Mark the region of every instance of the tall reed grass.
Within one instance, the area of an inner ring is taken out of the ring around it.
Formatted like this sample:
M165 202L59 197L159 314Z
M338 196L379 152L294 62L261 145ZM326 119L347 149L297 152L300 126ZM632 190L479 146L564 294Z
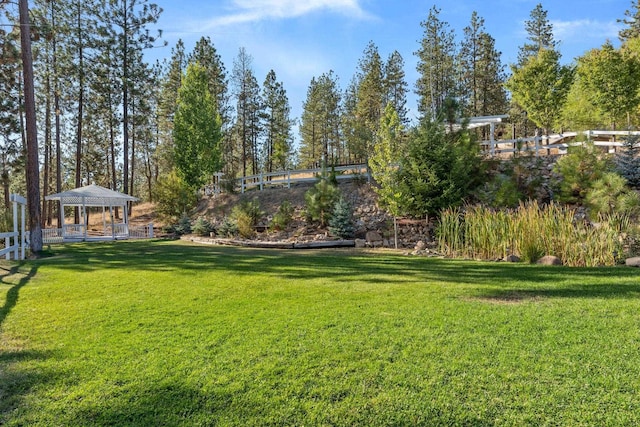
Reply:
M624 231L626 221L615 218L605 218L596 226L575 220L575 210L555 204L540 207L536 201L526 203L521 203L517 209L509 210L496 210L481 206L469 206L464 209L456 208L447 209L442 212L437 233L440 252L447 256L489 260L502 259L509 255L516 255L525 261L533 263L545 255L554 255L560 258L565 266L593 266L616 265L616 254L622 254L622 248L620 236Z

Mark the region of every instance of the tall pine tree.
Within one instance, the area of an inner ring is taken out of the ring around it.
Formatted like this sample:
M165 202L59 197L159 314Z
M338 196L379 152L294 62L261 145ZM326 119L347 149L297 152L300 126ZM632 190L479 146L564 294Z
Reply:
M419 75L416 85L416 93L418 97L418 110L424 116L433 120L442 111L446 99L456 97L457 76L455 62L456 50L453 30L451 30L448 23L440 20L440 10L433 6L425 22L420 22L425 31L420 43L420 47L416 53L418 60L417 70Z

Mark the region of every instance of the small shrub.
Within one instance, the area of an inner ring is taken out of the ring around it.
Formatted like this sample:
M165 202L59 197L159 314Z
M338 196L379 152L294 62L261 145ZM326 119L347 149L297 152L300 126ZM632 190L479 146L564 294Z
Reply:
M245 238L250 238L254 236L255 232L255 227L264 213L261 210L257 199L253 199L250 201L244 201L235 206L232 210L231 215L237 226L238 233Z
M614 172L608 172L592 184L592 188L586 193L586 202L592 218L598 218L604 215L609 216L615 215L621 217L633 215L637 211L640 204L640 200L637 193L627 187L625 178Z
M349 203L342 197L340 197L336 204L332 215L329 221L329 230L333 235L345 239L352 238L355 232L355 228L353 220L353 212Z
M231 217L225 216L217 229L217 234L220 236L229 238L234 236L238 234L238 228L236 223Z
M602 177L604 173L609 170L609 164L605 159L601 159L597 150L593 144L569 147L569 153L557 161L554 167L554 171L559 175L556 192L558 201L569 203L580 203L584 201L587 193L591 188L593 183Z
M198 199L197 193L190 188L182 178L173 170L166 176L159 178L157 185L155 187L153 196L156 203L156 209L158 214L163 218L174 221L181 217L185 212L189 212L192 208L196 206Z
M630 135L624 139L624 143L623 150L616 155L615 162L616 171L627 180L628 185L634 188L640 188L640 137L636 135Z
M288 200L284 200L273 217L271 224L271 228L275 230L284 230L291 222L293 217L294 209L290 202Z
M305 194L306 209L307 219L311 221L318 222L320 226L327 226L337 200L340 195L340 191L337 186L331 183L331 179L324 168L323 171L317 183L309 190Z
M498 174L490 181L486 183L478 192L477 196L481 202L493 207L516 207L522 198L522 193L520 193L516 184L512 178L503 174Z
M185 214L183 214L179 221L174 227L176 234L181 235L190 234L192 230L191 225L191 220L189 216Z
M193 225L192 230L193 233L202 236L208 236L213 231L213 227L211 223L205 218L201 216L197 218L197 219Z

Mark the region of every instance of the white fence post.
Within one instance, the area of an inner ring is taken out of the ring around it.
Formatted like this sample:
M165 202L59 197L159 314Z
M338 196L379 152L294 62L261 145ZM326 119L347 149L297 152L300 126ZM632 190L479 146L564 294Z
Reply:
M14 237L14 259L18 260L19 252L20 240L20 236L18 233L18 202L14 199L12 199L13 209L13 230L15 234ZM10 238L9 238L5 247L10 247ZM10 259L10 253L7 253L7 259ZM24 214L23 217L24 220Z

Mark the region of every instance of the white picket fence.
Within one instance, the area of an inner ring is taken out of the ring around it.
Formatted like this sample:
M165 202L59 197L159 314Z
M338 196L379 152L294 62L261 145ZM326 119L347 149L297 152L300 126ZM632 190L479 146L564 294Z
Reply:
M13 232L8 232L0 233L0 246L5 246L0 251L0 257L4 256L8 260L21 260L25 259L26 253L26 249L28 245L28 234L26 230L25 210L26 202L26 198L13 193L10 197L13 207Z

